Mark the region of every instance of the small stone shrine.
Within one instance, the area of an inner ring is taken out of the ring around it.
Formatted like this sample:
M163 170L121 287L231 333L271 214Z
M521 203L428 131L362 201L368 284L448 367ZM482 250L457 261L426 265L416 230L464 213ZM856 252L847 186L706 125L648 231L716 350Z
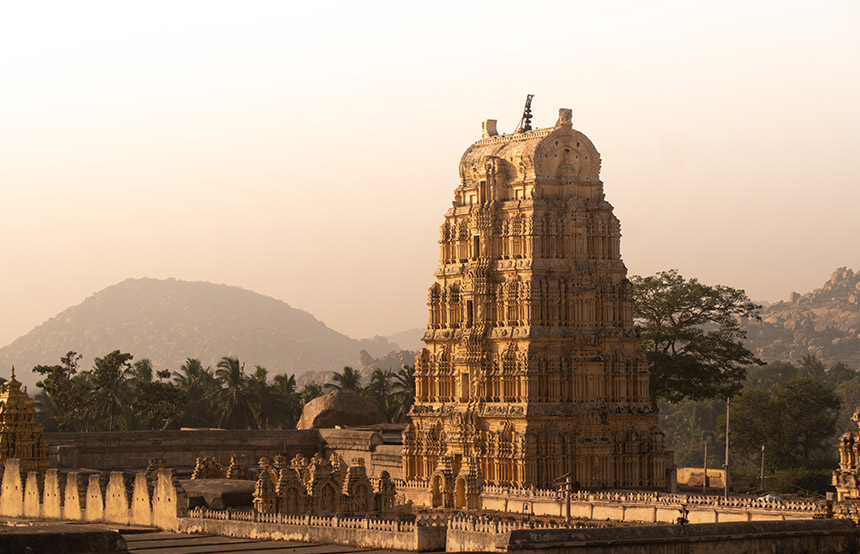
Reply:
M832 483L837 491L838 501L849 499L860 499L860 432L850 432L842 435L839 441L840 464L838 469L833 472ZM860 426L860 407L854 413L851 419Z
M673 456L665 449L654 404L649 397L649 371L633 322L632 287L620 254L620 223L604 196L600 155L588 137L572 127L572 110L561 109L555 126L531 130L529 102L519 128L512 134L497 134L495 119L483 123L483 138L468 148L459 163L460 182L440 230L440 259L428 297L429 321L415 365L416 397L403 438L403 468L406 481L425 483L433 506L479 509L481 487L488 485L551 489L565 475L577 486L587 488L614 487L659 489L666 487Z
M297 454L287 466L283 457L277 457L273 465L268 459L261 460L253 501L257 512L270 513L331 515L336 513L343 514L361 514L371 512L387 513L394 508L395 486L388 473L383 471L377 479L369 480L363 458L356 458L348 467L338 455L332 455L328 460L316 453L310 460Z
M0 386L0 468L7 458L15 458L20 459L20 470L25 473L32 471L43 473L48 469L47 447L42 428L35 421L35 407L34 402L21 387L21 383L16 380L14 367L12 367L11 378Z

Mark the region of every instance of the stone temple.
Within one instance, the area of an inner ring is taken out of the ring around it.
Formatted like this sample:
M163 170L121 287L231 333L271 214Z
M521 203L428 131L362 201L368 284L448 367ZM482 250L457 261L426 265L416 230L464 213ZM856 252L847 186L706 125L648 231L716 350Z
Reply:
M546 489L555 488L562 477L581 488L617 487L658 489L666 487L673 460L656 425L657 412L649 396L649 372L633 323L632 292L620 254L620 224L604 197L600 155L590 140L572 126L572 110L561 108L556 126L531 131L528 125L511 134L496 134L494 119L484 123L483 138L466 149L459 166L460 181L440 232L440 261L428 296L429 320L423 348L416 359L416 400L403 439L403 477L427 491L416 501L435 506L479 508L481 489L487 485Z

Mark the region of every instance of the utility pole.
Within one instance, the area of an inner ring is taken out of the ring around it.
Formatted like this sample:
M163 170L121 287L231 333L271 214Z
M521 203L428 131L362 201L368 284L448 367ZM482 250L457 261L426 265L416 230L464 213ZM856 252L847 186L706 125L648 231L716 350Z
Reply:
M707 495L708 479L708 443L709 442L705 441L704 448L704 462L703 466L704 470L703 487L703 495Z
M724 469L725 473L724 484L724 496L727 501L729 494L729 452L730 430L730 404L731 398L729 397L726 402L726 432L725 460Z
M571 522L571 497L573 482L573 471L559 477L554 480L554 484L561 487L565 495L565 518L567 526L569 527Z
M762 444L761 449L761 464L760 487L763 493L765 489L764 486L764 471L765 467L764 462L765 446L766 445Z
M566 475L566 509L565 513L566 525L570 528L571 520L571 503L572 481L572 471Z

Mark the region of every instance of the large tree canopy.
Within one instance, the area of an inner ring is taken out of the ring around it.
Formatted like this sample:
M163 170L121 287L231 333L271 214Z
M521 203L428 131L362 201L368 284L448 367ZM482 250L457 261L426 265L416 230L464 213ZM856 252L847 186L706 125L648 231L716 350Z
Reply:
M840 399L831 386L825 382L811 377L797 377L778 384L773 391L751 388L745 389L734 404L732 415L732 427L731 442L737 453L748 460L755 460L759 454L761 445L766 445L768 456L767 466L777 469L804 468L814 466L814 455L822 452L831 456L833 451L832 442L840 409Z
M648 359L651 376L651 393L654 398L677 402L686 398L694 400L732 396L741 390L745 376L745 366L754 363L762 363L742 344L746 334L739 325L742 318L758 318L761 307L750 300L743 290L719 285L711 286L700 283L697 279L685 280L675 269L646 277L633 276L634 314Z

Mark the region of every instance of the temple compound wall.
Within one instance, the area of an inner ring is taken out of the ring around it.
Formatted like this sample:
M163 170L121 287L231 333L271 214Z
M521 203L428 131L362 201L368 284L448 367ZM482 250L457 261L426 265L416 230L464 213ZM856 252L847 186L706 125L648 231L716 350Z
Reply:
M194 430L64 433L45 433L51 465L70 468L83 467L100 470L129 469L146 468L151 459L162 459L166 467L183 468L194 468L198 458L213 458L228 464L234 454L242 454L254 462L263 457L273 458L280 454L292 459L296 454L309 458L318 453L328 458L334 453L346 460L364 458L369 476L375 477L385 470L394 479L402 478L401 446L384 444L381 434L375 431L356 429L316 429L312 430Z
M673 458L665 449L655 407L649 396L649 373L633 323L632 292L620 254L620 225L604 195L599 175L601 157L588 137L573 128L571 110L562 109L555 127L495 136L493 120L484 125L484 138L467 149L460 162L460 181L440 232L440 261L428 295L429 323L423 339L427 346L416 358L416 399L410 415L412 424L403 432L403 476L431 492L429 505L479 508L482 485L552 488L560 477L569 475L575 488L618 487L664 489Z

